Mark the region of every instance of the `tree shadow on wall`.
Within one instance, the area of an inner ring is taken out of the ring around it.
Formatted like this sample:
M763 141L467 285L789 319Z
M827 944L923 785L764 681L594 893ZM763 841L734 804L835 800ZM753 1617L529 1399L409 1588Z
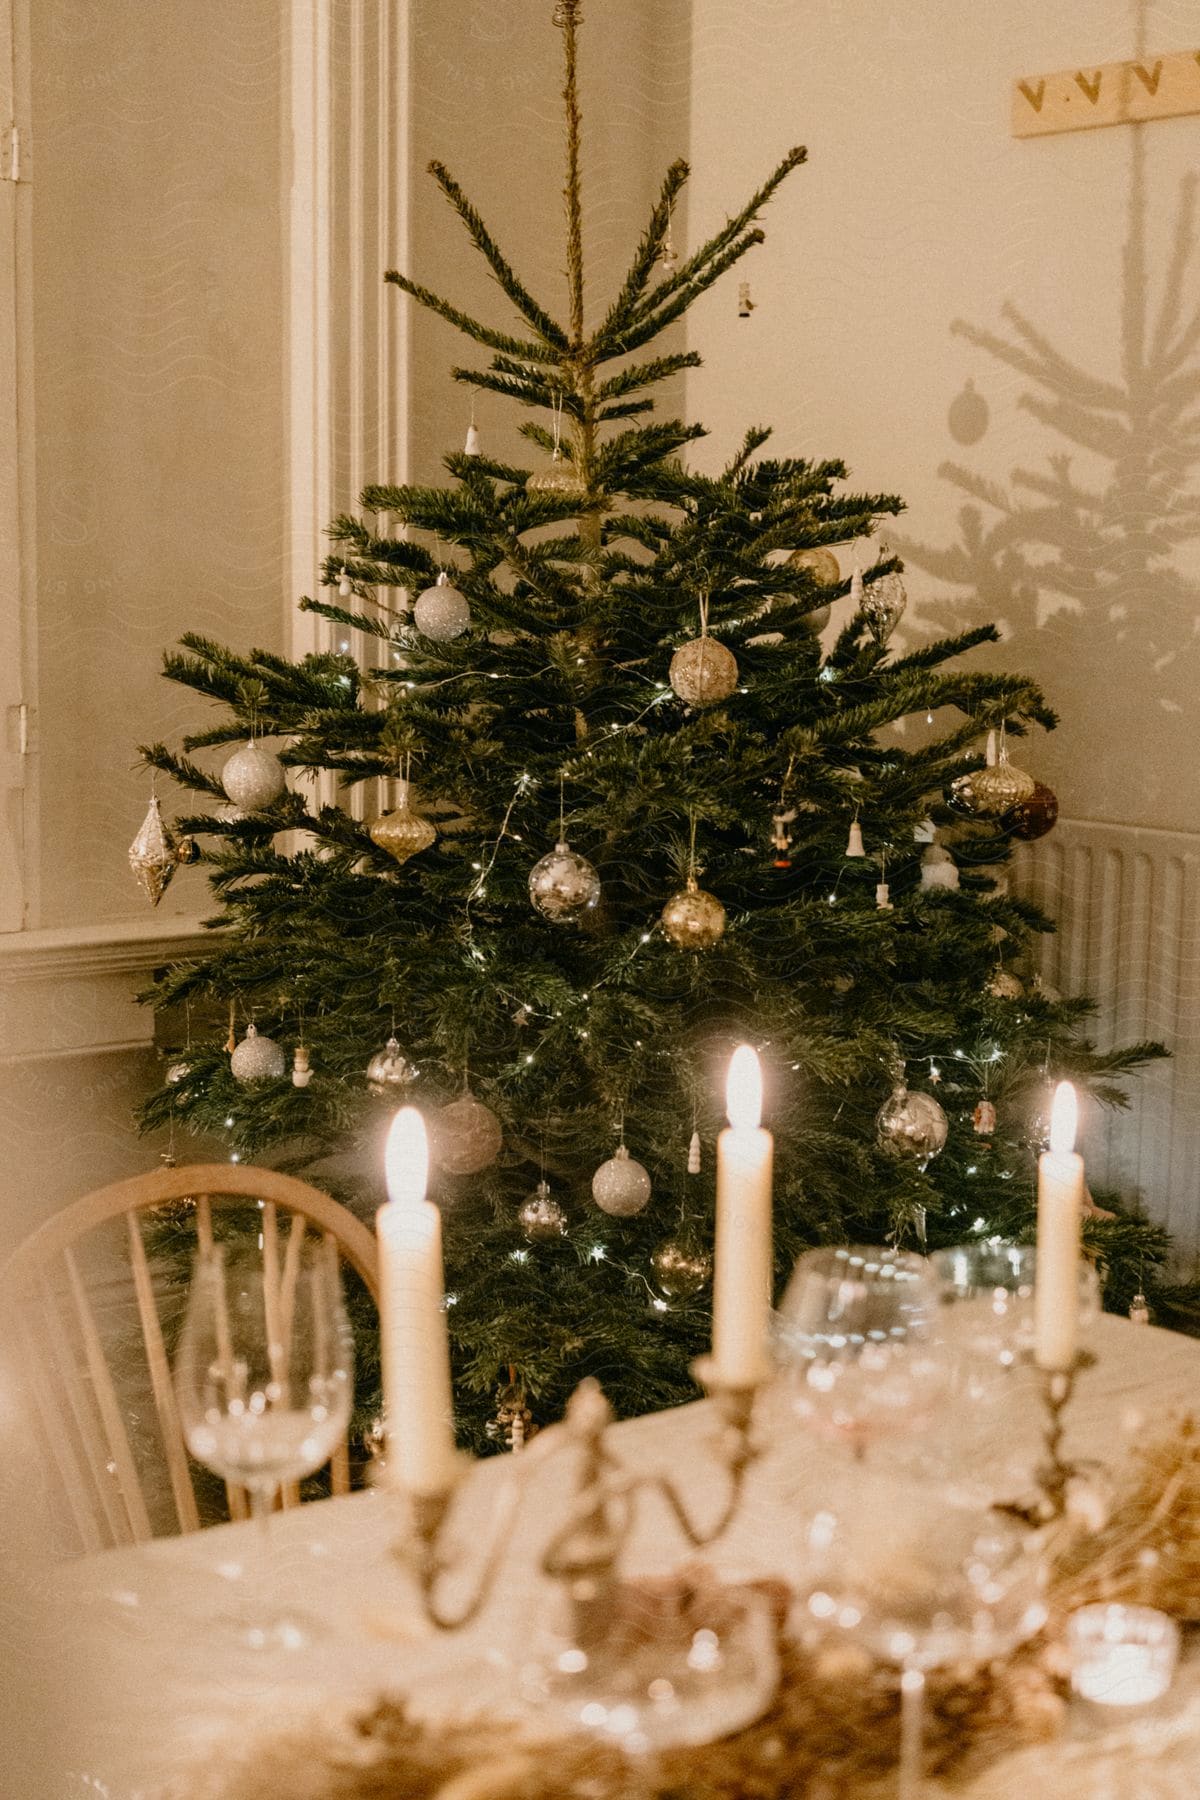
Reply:
M1200 462L1200 306L1196 306L1197 180L1190 176L1181 183L1161 297L1151 299L1146 246L1147 201L1144 127L1134 126L1128 232L1122 258L1121 352L1118 376L1108 380L1075 363L1013 303L1005 304L1006 335L957 320L950 330L1033 383L1018 405L1062 441L1042 469L1014 466L1005 484L952 460L938 472L967 498L959 513L960 539L944 548L898 537L899 550L909 562L959 590L957 597L930 602L921 609L946 630L962 628L964 604L1007 622L1008 637L1035 650L1037 633L1053 620L1057 661L1076 670L1083 690L1104 693L1107 740L1147 728L1146 703L1178 718L1155 729L1156 744L1178 733L1180 754L1191 762L1188 715L1200 685L1200 585L1176 566L1183 545L1200 541L1200 494L1188 487ZM963 442L978 442L986 429L987 407L970 385L951 408L950 431ZM1156 785L1177 778L1160 754L1145 774L1144 797L1152 801Z

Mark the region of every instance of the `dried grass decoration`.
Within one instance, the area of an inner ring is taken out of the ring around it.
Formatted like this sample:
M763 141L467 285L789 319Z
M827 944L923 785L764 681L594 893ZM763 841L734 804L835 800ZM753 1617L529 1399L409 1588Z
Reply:
M892 1800L900 1723L897 1672L840 1643L808 1655L781 1637L781 1686L773 1705L755 1724L716 1743L635 1758L585 1735L553 1739L505 1718L431 1727L414 1718L400 1698L383 1698L371 1709L339 1716L332 1707L274 1727L259 1735L239 1728L225 1754L214 1748L170 1794L174 1800L429 1800L799 1800ZM928 1690L927 1775L955 1785L979 1775L999 1757L1057 1736L1064 1716L1061 1690L1045 1667L1044 1646L1032 1643L1001 1663L933 1673ZM781 1624L790 1597L782 1584L763 1583ZM663 1581L649 1583L656 1604L663 1600ZM695 1569L682 1583L694 1593ZM930 1800L945 1790L929 1785Z
M1189 1415L1173 1426L1169 1433L1136 1447L1122 1467L1108 1520L1100 1531L1071 1542L1056 1557L1053 1575L1054 1604L1064 1612L1094 1602L1120 1602L1152 1606L1185 1623L1200 1623L1200 1421Z

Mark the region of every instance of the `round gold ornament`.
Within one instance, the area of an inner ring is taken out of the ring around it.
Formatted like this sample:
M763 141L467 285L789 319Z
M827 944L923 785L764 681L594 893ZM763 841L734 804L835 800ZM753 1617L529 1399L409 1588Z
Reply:
M366 1067L366 1080L371 1091L380 1096L385 1096L410 1084L415 1077L417 1071L404 1054L396 1037L392 1034L387 1041L386 1045L371 1057Z
M690 706L701 708L717 704L728 698L737 688L738 669L735 657L725 645L704 634L680 646L673 655L669 670L670 685L680 699Z
M986 993L992 997L1007 1000L1016 1000L1024 995L1024 986L1020 979L1008 970L997 968L986 983Z
M530 475L526 483L526 491L572 501L584 499L586 490L572 463L563 457L560 449L556 446L550 462L545 468Z
M785 566L806 571L817 587L833 587L839 585L842 578L839 564L833 552L823 547L792 551ZM823 631L831 616L831 606L826 604L807 612L802 620L805 627L816 635Z
M656 1284L666 1299L678 1299L691 1297L701 1291L710 1279L712 1271L712 1258L708 1253L675 1239L669 1239L658 1246L651 1254L650 1262Z
M942 1108L932 1096L921 1092L911 1092L900 1082L877 1115L876 1134L879 1147L894 1160L915 1162L921 1170L945 1147L948 1131L948 1121Z
M413 810L409 803L410 786L407 780L398 780L396 784L396 805L389 811L373 820L369 827L369 834L374 844L385 851L401 864L433 844L437 835L436 829L428 819Z
M437 643L451 641L466 631L470 624L470 610L466 597L450 583L448 576L444 570L438 574L435 584L421 593L414 606L413 617L417 628L422 635Z
M285 1057L283 1049L268 1037L259 1034L252 1022L247 1028L245 1036L236 1046L231 1055L230 1068L235 1079L245 1084L282 1078L285 1068Z
M432 1121L432 1147L436 1161L445 1172L452 1175L468 1175L480 1172L497 1158L503 1139L502 1129L495 1113L469 1093L441 1108Z
M663 908L661 920L665 935L678 949L697 952L713 947L723 936L726 924L726 914L722 903L712 894L699 888L694 876L690 876L684 889L672 896Z
M565 840L560 840L552 851L538 861L530 873L529 892L531 903L542 916L554 923L567 924L577 922L598 903L601 889L599 876L591 864L571 850Z
M268 805L283 792L286 784L285 772L278 757L266 751L252 739L227 760L221 771L221 785L234 806L249 812L257 811Z
M561 1205L552 1197L549 1184L543 1179L521 1207L518 1214L518 1220L527 1240L534 1243L557 1240L567 1234L567 1217Z
M620 1144L613 1157L596 1169L592 1182L593 1197L600 1209L615 1217L630 1217L642 1212L651 1197L651 1179L645 1167L630 1156L625 1144Z

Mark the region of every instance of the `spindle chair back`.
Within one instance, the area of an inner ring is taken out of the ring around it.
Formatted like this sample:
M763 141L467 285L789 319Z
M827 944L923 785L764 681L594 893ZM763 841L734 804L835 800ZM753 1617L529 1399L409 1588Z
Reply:
M202 1524L191 1460L186 1449L143 1226L146 1215L169 1203L188 1202L198 1251L214 1245L214 1210L231 1204L256 1207L266 1295L288 1315L310 1231L322 1253L353 1269L377 1305L378 1280L375 1236L348 1209L308 1183L266 1168L228 1164L168 1167L107 1186L67 1206L19 1245L0 1274L0 1293L16 1342L14 1365L29 1402L27 1410L52 1507L67 1529L56 1533L66 1551L92 1552L161 1535L163 1515L174 1521L165 1529L192 1532ZM116 1346L102 1329L89 1290L86 1242L113 1220L122 1220L139 1329ZM129 1412L122 1390L128 1386L128 1364L114 1371L114 1355L132 1349L155 1429L131 1434ZM150 1504L147 1488L158 1472L147 1465L147 1440L164 1462L171 1507ZM330 1461L330 1488L336 1495L350 1490L349 1444L345 1437ZM242 1519L248 1512L245 1490L225 1484L229 1516ZM284 1507L298 1504L300 1492L290 1484L280 1498Z

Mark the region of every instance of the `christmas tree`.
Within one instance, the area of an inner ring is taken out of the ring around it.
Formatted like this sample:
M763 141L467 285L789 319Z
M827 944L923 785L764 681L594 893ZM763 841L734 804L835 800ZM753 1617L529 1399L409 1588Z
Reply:
M901 501L848 490L843 463L767 455L768 431L753 428L716 476L687 465L700 425L653 417L652 389L700 360L694 351L650 349L699 296L764 240L758 215L806 153L793 149L742 208L691 254L675 254L670 221L688 167L672 165L619 292L592 308L584 284L575 0L556 9L565 51L567 320L530 294L447 169L431 172L517 317L504 327L476 320L402 273L385 278L491 354L454 377L522 407L529 467L468 449L445 456L446 485L373 485L332 528L324 597L301 600L369 651L289 659L186 637L165 673L220 705L219 719L176 751L154 744L143 755L204 802L177 826L203 846L222 928L207 959L168 970L151 994L155 1006L219 1007L222 1029L188 1043L143 1121L221 1134L232 1153L308 1171L367 1213L382 1197L380 1126L403 1096L427 1111L440 1170L452 1341L464 1439L480 1448L500 1390L509 1411L553 1418L581 1374L597 1374L622 1414L690 1398L689 1362L707 1341L712 1153L729 1050L746 1038L763 1053L776 1146L776 1259L781 1280L804 1246L834 1240L951 1243L980 1232L1030 1233L1038 1109L1047 1078L1068 1075L1107 1102L1154 1045L1100 1052L1078 1034L1088 1006L1023 986L1013 967L1046 920L1008 890L1002 867L1014 835L1046 824L1020 768L980 753L989 728L1019 742L1055 718L1029 679L967 668L964 653L997 637L987 624L894 655L887 644L904 602L897 559L876 548L848 581L828 547L870 539ZM1164 1248L1155 1228L1122 1214L1088 1224L1119 1298L1145 1279Z

